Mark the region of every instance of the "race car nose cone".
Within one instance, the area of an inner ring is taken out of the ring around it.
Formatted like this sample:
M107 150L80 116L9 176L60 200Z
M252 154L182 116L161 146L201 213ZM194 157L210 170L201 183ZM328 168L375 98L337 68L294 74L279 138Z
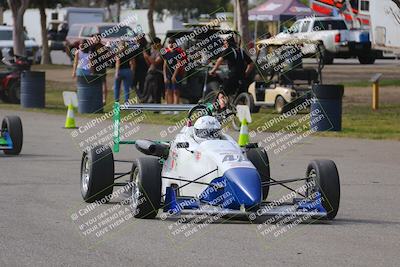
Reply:
M227 170L224 174L224 176L227 181L227 186L226 190L232 191L232 194L235 200L234 206L238 208L243 205L248 208L261 203L261 197L262 191L260 178L257 170L250 168L234 168Z

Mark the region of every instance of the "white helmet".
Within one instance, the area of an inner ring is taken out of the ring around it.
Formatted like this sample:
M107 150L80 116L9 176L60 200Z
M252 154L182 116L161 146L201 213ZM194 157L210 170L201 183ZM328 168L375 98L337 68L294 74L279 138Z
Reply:
M197 120L194 125L194 138L197 142L201 142L207 140L219 139L221 134L221 125L218 120L214 117L210 116L204 116L197 119Z

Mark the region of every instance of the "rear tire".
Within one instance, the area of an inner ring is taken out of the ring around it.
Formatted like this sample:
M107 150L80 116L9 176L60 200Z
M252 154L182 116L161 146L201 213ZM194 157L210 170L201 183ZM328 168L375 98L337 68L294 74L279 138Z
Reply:
M309 163L307 168L306 177L313 177L309 181L314 179L315 183L315 187L313 189L314 192L318 192L321 194L322 202L321 202L323 206L327 212L327 219L331 220L335 218L337 214L339 208L340 198L340 185L339 176L336 165L333 161L329 160L315 160Z
M113 154L111 148L107 146L96 146L96 147L87 152L85 151L82 156L81 167L81 193L83 198L85 202L90 203L100 200L113 193L114 175L114 163ZM106 202L110 201L106 198Z
M132 176L131 178L132 184L131 207L135 218L151 219L155 218L161 205L161 165L158 158L152 157L138 158L133 166Z
M17 155L21 153L23 142L23 131L21 119L17 116L7 116L3 119L1 127L2 131L6 131L9 133L11 140L13 144L13 149L9 150L4 150L5 155Z
M261 181L261 183L268 183L270 180L270 168L268 156L266 151L262 148L251 148L253 149L249 149L246 153L247 157L252 163L255 166L259 173ZM266 186L262 186L262 200L264 200L267 198L269 190L269 186L267 184Z

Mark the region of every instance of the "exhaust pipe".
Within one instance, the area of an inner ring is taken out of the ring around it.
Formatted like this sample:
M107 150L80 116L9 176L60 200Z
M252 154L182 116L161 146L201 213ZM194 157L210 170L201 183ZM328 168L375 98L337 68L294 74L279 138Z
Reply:
M135 144L135 145L137 149L138 150L144 154L154 156L160 157L165 159L168 157L169 151L169 145L157 143L152 141L146 140L137 140Z

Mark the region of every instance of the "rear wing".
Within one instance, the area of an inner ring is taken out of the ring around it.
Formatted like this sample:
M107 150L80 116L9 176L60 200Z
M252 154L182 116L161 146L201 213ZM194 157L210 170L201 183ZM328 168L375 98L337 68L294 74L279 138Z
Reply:
M122 111L133 111L137 110L146 111L188 111L197 105L191 104L172 105L170 104L124 104L122 105L116 102L113 108L113 150L115 153L119 152L120 146L122 144L135 144L137 140L121 140L120 137L121 112ZM157 142L163 142L162 140Z

